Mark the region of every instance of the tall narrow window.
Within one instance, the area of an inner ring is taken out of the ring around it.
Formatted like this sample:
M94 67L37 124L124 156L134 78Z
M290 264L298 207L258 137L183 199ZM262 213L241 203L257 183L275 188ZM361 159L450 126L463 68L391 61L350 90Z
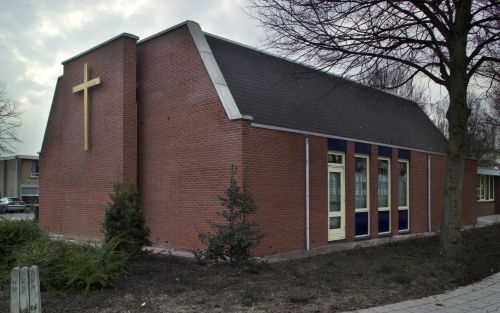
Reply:
M408 161L398 161L398 168L399 171L398 176L398 203L399 231L405 231L409 230L409 195Z
M368 185L368 157L362 156L356 156L355 159L355 236L365 236L369 234L369 224Z
M39 160L31 160L31 175L29 175L33 178L38 178L39 176Z
M382 234L386 233L390 233L390 172L390 163L389 159L378 159L378 233Z

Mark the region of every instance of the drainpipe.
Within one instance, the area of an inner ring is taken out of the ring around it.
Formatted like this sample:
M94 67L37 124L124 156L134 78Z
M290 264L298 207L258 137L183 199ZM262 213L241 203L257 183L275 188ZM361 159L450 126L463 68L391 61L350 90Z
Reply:
M306 134L305 139L305 180L306 208L306 250L309 251L310 249L310 205L309 174L309 138Z
M431 157L429 153L427 157L428 177L428 232L431 232L432 230L432 223L431 217L432 211L431 192Z

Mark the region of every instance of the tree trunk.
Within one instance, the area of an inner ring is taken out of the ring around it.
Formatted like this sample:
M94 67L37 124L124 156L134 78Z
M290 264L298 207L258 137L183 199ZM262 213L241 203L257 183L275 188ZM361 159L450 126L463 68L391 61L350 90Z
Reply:
M452 258L456 257L462 246L461 225L462 192L463 188L467 140L467 122L470 114L470 110L467 105L467 91L466 66L462 65L458 65L450 70L450 74L449 95L450 103L448 111L446 116L449 124L449 137L447 153L447 161L445 182L443 216L441 230L441 246L446 256Z

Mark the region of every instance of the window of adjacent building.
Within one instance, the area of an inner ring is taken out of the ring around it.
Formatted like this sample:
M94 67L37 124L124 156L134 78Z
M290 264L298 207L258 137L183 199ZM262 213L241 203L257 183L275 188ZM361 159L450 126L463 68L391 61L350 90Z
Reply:
M494 176L486 175L478 175L477 178L477 200L480 201L493 201L494 199Z
M22 197L31 196L39 196L39 187L37 186L21 186L21 195Z
M399 231L404 231L409 230L409 204L408 206L409 198L409 182L408 175L409 170L408 161L398 161L398 213L398 217Z
M31 177L37 178L38 176L39 178L39 160L31 160Z
M365 236L369 234L369 188L369 184L368 177L369 173L368 168L368 157L364 156L356 156L355 159L355 236Z
M390 160L385 158L379 158L378 163L378 233L382 234L386 233L390 233Z

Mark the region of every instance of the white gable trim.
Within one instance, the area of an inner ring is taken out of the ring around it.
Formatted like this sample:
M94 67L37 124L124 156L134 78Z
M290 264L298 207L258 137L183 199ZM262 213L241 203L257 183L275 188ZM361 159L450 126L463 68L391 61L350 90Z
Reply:
M213 83L219 97L230 120L243 119L253 120L253 118L247 115L242 115L237 106L229 88L217 63L203 32L198 24L192 21L187 21L187 25L195 44L210 77Z

